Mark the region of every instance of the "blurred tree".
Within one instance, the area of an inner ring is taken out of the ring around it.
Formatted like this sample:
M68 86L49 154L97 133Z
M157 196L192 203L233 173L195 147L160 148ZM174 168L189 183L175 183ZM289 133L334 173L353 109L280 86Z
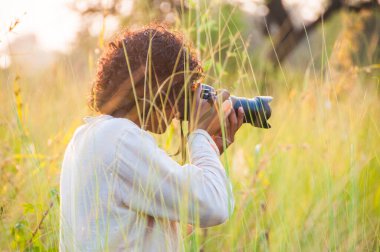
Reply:
M263 27L264 34L269 35L274 37L274 49L269 54L269 58L274 64L283 62L286 58L297 46L303 39L307 33L311 33L322 21L325 21L340 10L342 9L346 9L350 11L358 12L363 9L379 8L379 5L376 0L364 1L355 1L331 0L328 6L324 11L317 19L301 28L297 28L292 21L289 13L284 6L282 0L272 0L267 5L269 12L266 18L266 27ZM271 24L276 24L279 28L277 32L273 31Z
M295 24L293 15L302 15L299 13L291 13L289 9L284 5L285 0L271 0L268 2L262 2L258 1L252 2L262 6L266 6L261 32L266 36L271 36L273 39L273 49L271 49L267 56L274 66L282 63L295 49L305 37L308 34L312 32L323 22L327 20L343 9L353 12L358 12L364 9L370 10L371 9L379 8L378 0L325 0L325 7L315 20L303 23L300 25ZM89 20L93 17L101 15L104 21L109 16L117 17L121 26L129 24L136 25L154 21L161 22L165 22L169 24L174 24L176 20L175 12L180 17L191 15L192 9L189 5L189 1L181 0L147 0L131 1L112 0L105 2L100 0L90 2L76 1L72 8L80 13ZM239 0L225 1L229 4L241 5L243 1ZM132 6L131 10L126 12L124 5L129 2ZM99 34L100 48L102 45L104 31ZM83 25L83 29L88 29L88 25ZM250 15L255 15L253 10Z

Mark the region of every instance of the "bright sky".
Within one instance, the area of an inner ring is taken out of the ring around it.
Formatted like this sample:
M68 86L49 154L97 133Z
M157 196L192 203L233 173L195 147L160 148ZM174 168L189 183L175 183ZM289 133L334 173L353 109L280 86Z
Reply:
M8 46L11 42L20 37L30 34L34 34L36 38L38 46L45 51L58 51L65 52L70 48L70 44L75 41L75 37L80 27L81 20L79 15L68 7L75 1L78 7L84 7L92 2L89 0L84 1L78 0L0 0L0 68L5 68L10 64L10 60ZM102 17L93 19L95 20L89 28L90 33L95 34L99 33L102 26ZM106 32L112 32L112 28L117 28L118 24L115 18L110 17L105 20ZM123 0L120 10L124 13L130 13L132 6L132 0ZM17 19L19 23L13 31L9 32L9 27L16 22ZM109 0L101 0L104 6L113 2ZM12 53L17 54L17 48L12 48Z
M35 34L39 46L45 50L50 51L48 50L64 51L68 49L70 44L74 39L79 26L79 16L66 6L73 0L0 0L0 68L6 68L10 63L10 59L8 53L8 44L18 37L30 34ZM19 23L13 31L9 32L9 27L16 22L17 19ZM12 52L14 51L12 47Z
M2 0L0 3L0 50L5 48L7 41L11 41L18 36L24 35L29 33L33 33L36 35L38 43L46 50L54 50L63 51L67 49L67 46L75 37L79 22L79 16L69 9L67 6L72 0ZM10 35L8 31L10 25L16 21L17 18L20 22Z

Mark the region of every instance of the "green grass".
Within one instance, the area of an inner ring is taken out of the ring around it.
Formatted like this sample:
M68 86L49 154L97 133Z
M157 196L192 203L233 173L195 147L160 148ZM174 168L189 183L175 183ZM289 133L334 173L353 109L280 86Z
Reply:
M236 203L234 214L228 222L220 226L202 230L197 228L194 234L185 238L187 248L208 251L380 251L380 83L377 59L369 60L371 71L348 60L359 51L349 51L347 47L333 47L348 36L359 36L362 32L358 27L355 31L346 19L334 19L331 24L327 23L317 32L320 42L311 41L304 54L313 56L313 62L300 70L290 64L274 69L266 62L261 53L251 50L244 33L248 29L241 19L239 11L235 8L222 6L213 0L205 7L202 1L176 22L177 27L191 38L198 49L206 71L205 81L219 87L228 87L236 95L253 96L261 94L274 96L272 117L270 121L273 127L269 130L258 129L246 124L238 132L234 143L222 157L233 184ZM82 123L81 118L89 112L86 107L86 98L94 72L93 63L75 69L75 61L80 60L85 62L93 57L92 53L83 53L80 58L62 58L53 66L39 73L27 74L15 68L0 72L1 101L0 116L0 251L29 249L40 250L58 250L59 202L58 195L60 166L64 150L76 127ZM178 129L172 125L164 135L156 137L162 147L172 153L179 147ZM342 22L342 31L336 36L335 22ZM259 50L270 49L270 41L265 41ZM325 37L337 36L327 45ZM342 57L349 62L342 62Z

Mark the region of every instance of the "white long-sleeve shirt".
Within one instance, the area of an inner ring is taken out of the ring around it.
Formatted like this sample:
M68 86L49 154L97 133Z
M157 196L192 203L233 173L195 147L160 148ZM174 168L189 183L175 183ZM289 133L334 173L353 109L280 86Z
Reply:
M183 251L179 222L198 224L202 227L214 226L225 222L233 211L234 203L230 182L219 159L219 151L211 137L206 131L199 129L192 132L188 138L190 164L180 165L176 162L163 150L158 147L154 138L128 119L117 118L107 115L85 118L86 123L77 129L66 150L62 166L60 186L60 251Z

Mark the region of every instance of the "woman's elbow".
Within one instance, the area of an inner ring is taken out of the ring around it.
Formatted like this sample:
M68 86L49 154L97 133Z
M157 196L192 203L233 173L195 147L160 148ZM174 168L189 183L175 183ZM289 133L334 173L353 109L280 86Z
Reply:
M224 200L223 204L211 204L206 207L202 210L200 212L200 227L209 227L219 225L224 223L229 219L233 212L233 199L229 201L231 202L225 202Z
M219 209L219 211L214 213L212 217L210 222L208 224L209 226L213 226L220 225L224 223L229 219L230 215L230 212L229 214L228 209L224 209L224 210Z

